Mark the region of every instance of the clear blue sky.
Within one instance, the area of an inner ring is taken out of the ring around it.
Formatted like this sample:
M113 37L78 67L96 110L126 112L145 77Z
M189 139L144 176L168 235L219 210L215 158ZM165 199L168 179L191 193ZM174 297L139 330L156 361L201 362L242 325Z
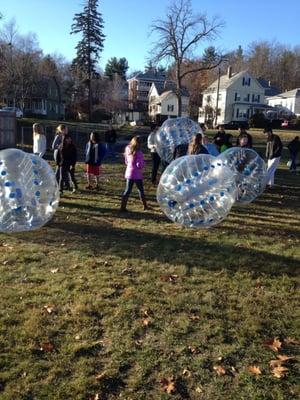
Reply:
M220 32L220 36L214 44L219 48L225 50L231 50L236 48L240 45L245 48L250 42L260 40L275 40L292 46L300 45L300 25L299 21L300 9L300 0L253 0L249 2L237 0L192 0L194 12L205 12L209 17L218 16L225 22L225 26ZM162 18L169 1L165 0L99 0L99 10L102 14L105 22L106 41L100 64L103 69L108 58L114 56L127 58L131 70L142 69L154 38L148 38L149 28L152 21L157 18ZM40 45L45 54L58 52L70 60L76 55L74 48L79 37L69 34L74 13L81 11L83 0L2 0L0 4L0 10L4 16L4 21L0 22L0 26L11 18L15 17L20 33L36 32Z

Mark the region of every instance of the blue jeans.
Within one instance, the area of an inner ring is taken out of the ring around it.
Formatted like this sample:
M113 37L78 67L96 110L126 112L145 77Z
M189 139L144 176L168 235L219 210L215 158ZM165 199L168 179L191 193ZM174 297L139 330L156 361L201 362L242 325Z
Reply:
M125 190L123 194L124 197L129 197L130 194L132 190L134 183L136 184L139 194L140 199L144 198L144 193L143 180L141 179L137 180L131 179L127 179L126 182L126 186Z

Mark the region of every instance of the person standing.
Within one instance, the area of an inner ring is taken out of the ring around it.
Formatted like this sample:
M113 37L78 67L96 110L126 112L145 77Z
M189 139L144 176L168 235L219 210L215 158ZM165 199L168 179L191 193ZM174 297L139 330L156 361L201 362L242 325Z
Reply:
M248 148L252 148L253 146L253 142L252 135L251 135L248 133L243 125L240 125L239 128L239 134L236 141L236 146L240 146L240 138L244 136L247 136L248 140L247 142L247 146Z
M230 134L225 134L224 141L220 149L220 151L221 153L232 147L232 142L233 136Z
M71 169L74 168L77 160L77 153L76 148L72 142L71 136L67 135L63 135L62 142L59 146L57 150L56 162L58 167L59 173L59 189L61 194L63 194L65 184L69 190L69 174L71 173ZM77 185L76 180L73 188L73 192L75 192Z
M267 163L268 170L267 168L267 185L271 188L274 184L274 178L275 172L280 162L281 155L282 151L282 143L278 135L273 134L273 132L271 128L267 128L263 130L265 131L264 132L267 136L266 155Z
M296 172L297 165L296 158L297 160L297 155L300 149L300 145L299 136L297 136L287 145L290 155L291 163L290 167L290 171L292 172Z
M126 187L124 192L122 196L120 211L125 212L128 200L134 184L136 185L139 193L139 196L145 210L149 209L148 208L144 192L143 180L144 157L141 148L141 140L139 136L135 136L126 147L124 153L126 168L125 175L126 183Z
M217 147L218 150L220 153L221 147L225 142L226 133L224 127L224 125L219 125L218 128L218 132L214 135L213 140L213 142Z
M188 155L209 154L209 153L207 149L203 144L203 137L201 133L199 133L194 136L193 136L191 141L188 147Z
M157 152L157 150L154 139L156 132L156 128L157 127L153 126L153 129L148 136L147 142L147 146L150 151L152 162L151 181L153 185L157 185L157 175L161 160L160 156Z
M110 130L106 131L104 139L106 148L106 154L112 156L113 158L115 154L114 153L115 145L117 137L116 132L112 125L110 123L109 128L109 129Z
M86 146L85 153L85 158L87 177L87 184L86 189L93 189L100 190L100 181L101 165L106 153L106 150L103 144L99 140L99 136L97 132L91 132L89 141ZM92 180L94 176L96 183L95 187L92 186Z
M45 136L43 127L40 123L36 123L34 124L33 125L33 153L38 156L42 158L44 155L46 151L46 136Z

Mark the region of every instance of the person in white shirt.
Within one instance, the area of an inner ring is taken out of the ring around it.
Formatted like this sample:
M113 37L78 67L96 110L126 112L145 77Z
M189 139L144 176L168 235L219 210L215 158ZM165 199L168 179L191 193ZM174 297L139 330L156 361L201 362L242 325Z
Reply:
M38 123L34 123L36 124L33 124L33 153L38 156L42 158L44 155L46 151L46 137L44 133L44 130L42 125Z
M147 144L148 149L150 150L152 162L151 181L153 185L157 185L157 176L159 167L161 160L156 148L155 141L155 136L157 129L156 127L153 127L153 129L149 135L148 137Z

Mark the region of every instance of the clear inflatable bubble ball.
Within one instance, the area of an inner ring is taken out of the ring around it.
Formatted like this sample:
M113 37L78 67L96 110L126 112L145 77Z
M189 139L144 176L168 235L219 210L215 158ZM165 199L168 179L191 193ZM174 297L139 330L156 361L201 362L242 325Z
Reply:
M202 131L198 124L189 118L185 117L180 117L176 118L171 118L166 120L162 125L155 135L155 142L157 151L161 159L169 163L173 160L174 151L177 146L190 143L192 137L198 133L202 133Z
M236 198L236 186L233 172L214 157L205 154L180 157L173 161L166 169L161 177L157 192L157 200L162 210L170 220L177 223L188 227L197 228L208 228L219 223L226 217L234 203Z
M237 187L237 197L236 201L242 203L250 203L263 192L266 186L267 167L263 159L259 156L257 152L249 148L233 147L218 155L218 159L223 165L229 167L234 174Z
M59 191L54 172L48 163L39 157L22 151L17 149L8 149L0 151L0 232L12 233L33 230L41 227L52 218L58 206L59 200Z

